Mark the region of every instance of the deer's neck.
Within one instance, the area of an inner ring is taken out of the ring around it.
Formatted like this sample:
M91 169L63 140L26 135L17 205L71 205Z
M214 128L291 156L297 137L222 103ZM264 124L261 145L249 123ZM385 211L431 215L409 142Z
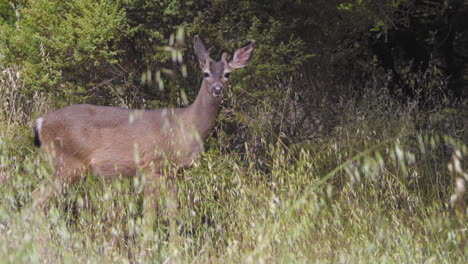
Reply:
M205 86L205 82L203 82L200 90L195 100L188 108L188 113L189 119L194 126L202 140L205 140L208 136L211 129L214 126L219 108L221 100L212 96L209 91Z

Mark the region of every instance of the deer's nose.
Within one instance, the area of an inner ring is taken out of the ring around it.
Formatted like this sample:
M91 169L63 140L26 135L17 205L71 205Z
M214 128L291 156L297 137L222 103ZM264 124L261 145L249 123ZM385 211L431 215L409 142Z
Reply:
M223 88L220 84L215 84L212 88L213 93L216 97L217 96L221 95L222 91L222 87Z

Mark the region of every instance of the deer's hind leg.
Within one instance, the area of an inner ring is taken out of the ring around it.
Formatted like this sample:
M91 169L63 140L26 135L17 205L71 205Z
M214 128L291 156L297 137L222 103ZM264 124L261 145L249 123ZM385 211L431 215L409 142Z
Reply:
M81 178L86 171L87 167L84 163L74 158L69 157L65 159L63 156L59 158L54 158L53 162L54 168L54 172L52 176L48 178L43 180L39 185L33 192L33 207L42 209L47 201L54 197L58 197L63 193L67 186L74 183Z

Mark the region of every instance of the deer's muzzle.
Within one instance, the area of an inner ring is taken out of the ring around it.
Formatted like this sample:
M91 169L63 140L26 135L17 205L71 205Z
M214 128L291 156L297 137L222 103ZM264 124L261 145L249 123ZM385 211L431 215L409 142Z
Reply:
M219 96L223 93L222 92L223 87L219 84L215 84L212 88L213 95L215 96Z

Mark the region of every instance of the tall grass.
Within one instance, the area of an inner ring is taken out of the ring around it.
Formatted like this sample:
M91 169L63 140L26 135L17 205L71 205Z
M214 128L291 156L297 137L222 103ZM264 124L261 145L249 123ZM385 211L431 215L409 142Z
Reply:
M318 143L303 145L288 145L280 141L267 143L261 165L252 146L247 145L244 153L226 153L220 148L211 148L200 157L195 166L178 177L178 209L175 219L169 218L167 192L162 190L154 232L150 234L142 227L142 178L138 177L105 183L89 175L82 181L70 187L64 195L50 202L43 218L31 211L31 191L52 172L45 156L33 148L30 127L33 117L45 111L46 106L35 105L27 114L16 119L6 111L2 112L0 143L0 259L6 263L156 262L207 263L227 262L240 263L466 263L468 254L467 235L467 210L465 186L468 180L466 164L468 152L466 126L459 119L467 114L458 108L437 110L429 116L414 108L393 101L389 95L381 95L358 99L348 106L335 129ZM142 249L141 237L150 237L149 248ZM424 119L429 130L418 128ZM142 258L141 251L147 249L148 255ZM445 125L440 129L440 119ZM9 100L2 97L2 104Z

